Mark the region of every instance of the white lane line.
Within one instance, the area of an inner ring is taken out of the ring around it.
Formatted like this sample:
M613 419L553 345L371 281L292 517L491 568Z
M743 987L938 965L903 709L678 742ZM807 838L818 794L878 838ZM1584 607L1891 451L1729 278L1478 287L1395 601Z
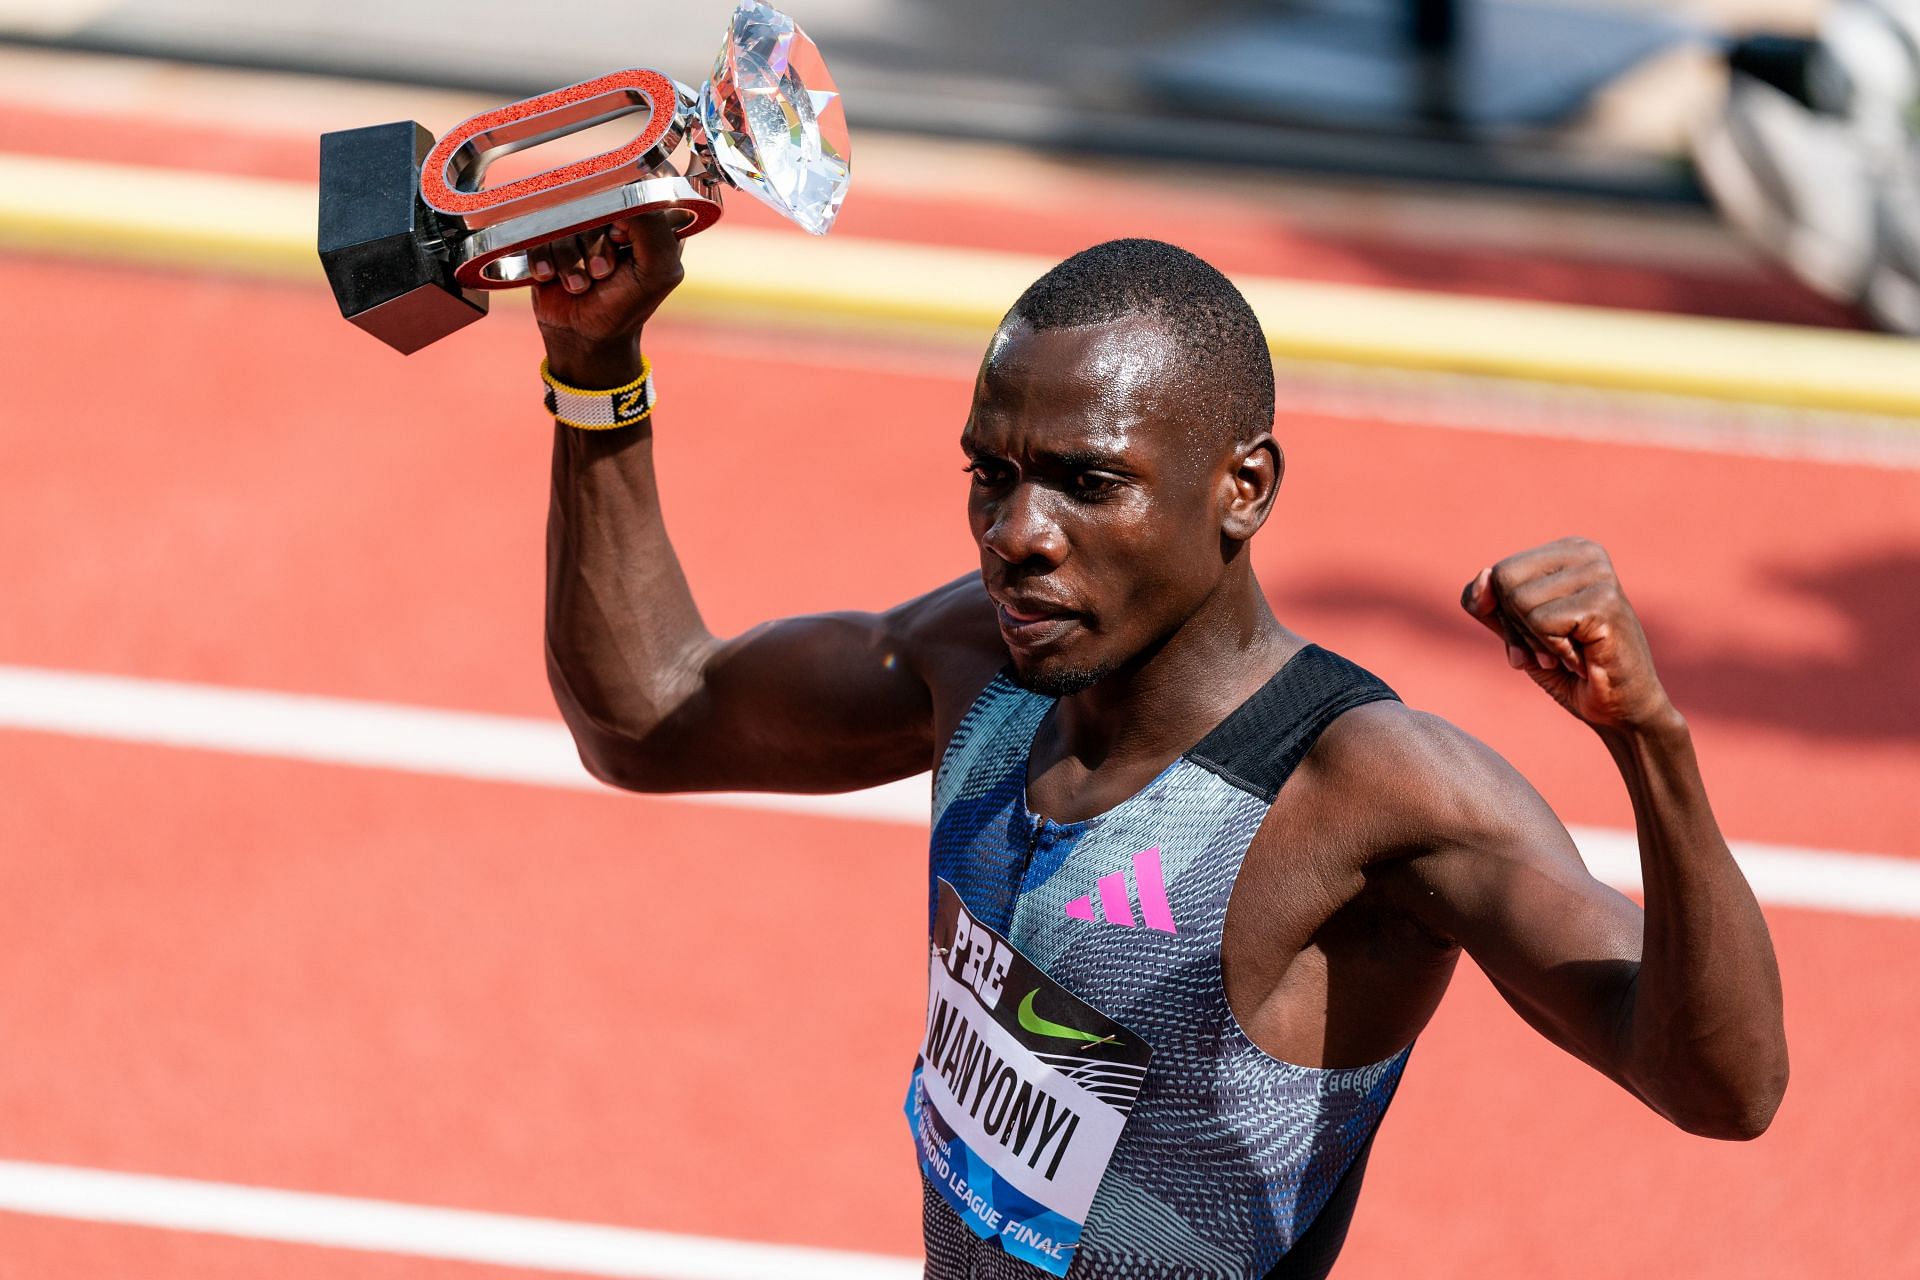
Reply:
M1920 918L1920 861L1892 856L1779 845L1733 839L1728 845L1761 903L1852 914ZM1642 887L1637 839L1633 832L1571 825L1569 830L1594 877L1623 890L1637 891Z
M607 790L584 770L566 727L554 721L327 697L0 665L0 727L323 763L593 791ZM672 797L681 801L926 825L931 804L925 776L855 793L817 796L719 793Z
M553 721L264 691L0 665L0 728L474 779L586 790L604 789L583 770L565 726ZM1920 919L1920 859L1736 841L1731 845L1758 897L1767 904ZM924 775L868 790L829 796L722 793L665 797L660 799L925 827L929 813L928 780ZM1639 888L1637 843L1632 832L1575 826L1571 831L1595 876L1624 889Z
M918 1280L922 1266L903 1258L794 1246L762 1244L610 1226L36 1163L0 1161L0 1210L40 1216L216 1234L236 1237L637 1280Z

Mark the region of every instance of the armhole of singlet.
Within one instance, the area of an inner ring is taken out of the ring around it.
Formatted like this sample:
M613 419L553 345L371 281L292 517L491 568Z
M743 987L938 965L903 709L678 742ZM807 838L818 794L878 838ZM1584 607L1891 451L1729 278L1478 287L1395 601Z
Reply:
M1272 804L1286 780L1328 725L1347 710L1374 701L1399 699L1385 682L1351 661L1311 643L1294 654L1269 681L1186 754L1189 759L1237 787Z

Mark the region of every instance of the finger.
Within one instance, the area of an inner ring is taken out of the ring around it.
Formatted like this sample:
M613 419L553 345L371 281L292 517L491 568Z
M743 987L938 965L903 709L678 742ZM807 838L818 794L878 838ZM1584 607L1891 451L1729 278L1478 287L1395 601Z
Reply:
M1529 620L1535 609L1584 589L1595 576L1596 566L1581 554L1578 540L1566 540L1565 545L1558 543L1506 559L1492 567L1481 608L1491 607L1512 627L1512 640L1525 646L1531 663L1543 670L1559 667L1578 672L1584 665L1575 642L1566 636L1534 625ZM1563 564L1557 559L1563 550L1574 557Z
M1563 637L1576 642L1595 640L1603 628L1606 610L1611 594L1604 585L1595 584L1571 593L1545 600L1530 609L1523 610L1507 607L1504 612L1527 630L1543 637Z
M1582 647L1604 640L1608 631L1607 610L1612 594L1604 584L1595 584L1575 593L1543 603L1527 614L1523 623L1528 629L1538 634L1564 638L1576 658L1583 660Z
M1483 567L1462 589L1460 602L1463 609L1477 617L1484 617L1487 611L1483 600L1491 573L1491 567Z
M1590 562L1577 562L1521 580L1511 582L1499 593L1503 604L1522 615L1555 599L1573 595L1604 580L1606 575L1603 566Z
M1566 637L1540 630L1525 619L1508 619L1512 638L1526 650L1527 664L1546 669L1566 665L1570 670L1578 661L1578 652L1573 642Z
M614 266L614 253L606 231L602 229L582 236L588 272L593 280L604 279L612 273Z
M1571 561L1559 544L1550 543L1503 557L1492 565L1491 584L1497 593L1503 593L1524 582L1565 568Z
M1485 567L1463 588L1461 599L1463 609L1495 634L1503 634L1503 629L1497 617L1498 607L1490 586L1492 567Z
M556 271L562 284L567 292L574 294L584 293L590 286L591 280L587 273L584 256L579 236L565 236L550 243L548 249L553 258Z
M1604 570L1608 566L1603 553L1597 545L1578 538L1565 538L1505 557L1492 566L1490 585L1497 599L1505 601L1522 592L1535 589L1530 584L1549 583L1565 572L1585 576Z
M1490 587L1491 567L1481 569L1462 589L1461 606L1482 625L1502 639L1509 666L1517 668L1526 665L1529 660L1527 651L1517 643L1512 627L1501 617Z
M1585 538L1568 537L1510 556L1495 564L1476 600L1463 597L1463 603L1485 622L1488 610L1496 613L1507 627L1510 663L1548 670L1558 667L1582 677L1586 671L1581 617L1595 617L1605 605L1604 594L1614 583L1610 561L1601 546ZM1578 608L1552 608L1557 602L1579 597Z
M1584 660L1577 650L1568 655L1562 655L1540 646L1539 642L1523 629L1509 622L1503 617L1501 621L1507 659L1511 667L1534 674L1542 672L1566 673L1577 678L1585 677Z
M629 244L630 238L626 218L610 224L607 229L608 235L612 242L619 245Z
M1518 629L1502 614L1491 584L1493 569L1484 567L1463 589L1462 606L1491 632L1501 638L1510 667L1517 669L1535 665L1537 656L1525 643Z
M1535 631L1528 631L1533 640L1537 663L1543 670L1561 666L1570 671L1577 671L1582 665L1582 659L1576 644L1565 636L1543 635Z
M1522 661L1516 662L1515 666L1537 666L1544 669L1560 665L1574 656L1571 645L1560 636L1537 630L1528 622L1528 615L1514 608L1510 600L1499 596L1497 588L1489 587L1496 602L1493 615L1502 629L1508 644L1520 648ZM1510 662L1516 656L1509 653Z
M1496 619L1495 624L1502 638L1510 667L1521 669L1534 665L1534 656L1522 641L1516 629L1502 619Z
M1578 650L1569 633L1562 633L1556 630L1557 623L1549 619L1544 622L1538 614L1516 614L1515 631L1534 656L1536 664L1543 669L1559 665L1568 665L1570 670L1578 660Z
M676 230L684 223L686 215L676 210L667 209L637 215L627 221L628 235L637 259L643 258L652 263L678 262L683 242Z
M527 254L529 274L537 281L544 283L552 281L557 272L545 245L529 250Z

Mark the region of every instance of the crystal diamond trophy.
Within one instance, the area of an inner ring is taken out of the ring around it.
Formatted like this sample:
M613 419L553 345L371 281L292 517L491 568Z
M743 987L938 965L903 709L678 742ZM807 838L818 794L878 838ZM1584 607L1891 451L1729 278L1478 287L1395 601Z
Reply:
M838 214L850 181L850 147L840 97L815 45L789 17L756 0L745 0L735 11L710 79L696 92L653 69L622 70L473 116L436 141L413 121L326 134L322 137L320 251L343 314L404 353L415 350L485 314L487 291L531 284L528 251L636 214L668 210L682 216L676 232L684 238L710 227L721 215L726 186L745 191L813 234L825 234ZM638 134L618 148L495 186L482 186L488 165L508 154L642 112Z

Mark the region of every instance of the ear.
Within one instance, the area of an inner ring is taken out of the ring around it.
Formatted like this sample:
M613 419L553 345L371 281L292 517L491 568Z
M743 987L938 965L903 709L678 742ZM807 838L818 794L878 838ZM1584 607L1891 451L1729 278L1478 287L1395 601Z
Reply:
M1235 445L1229 455L1223 485L1225 504L1222 514L1222 535L1231 541L1246 542L1259 530L1267 519L1284 475L1285 464L1284 453L1271 433L1262 433L1251 440Z

